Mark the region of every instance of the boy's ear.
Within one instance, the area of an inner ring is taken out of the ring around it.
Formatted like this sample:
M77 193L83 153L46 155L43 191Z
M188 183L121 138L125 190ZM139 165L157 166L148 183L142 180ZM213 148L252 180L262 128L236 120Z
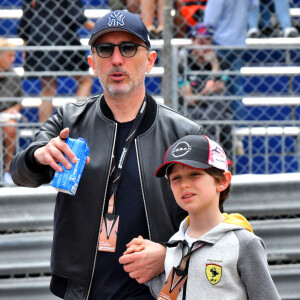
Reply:
M231 183L231 179L232 177L231 172L227 171L224 171L224 178L223 178L218 182L217 187L217 191L220 192L224 191L229 185Z

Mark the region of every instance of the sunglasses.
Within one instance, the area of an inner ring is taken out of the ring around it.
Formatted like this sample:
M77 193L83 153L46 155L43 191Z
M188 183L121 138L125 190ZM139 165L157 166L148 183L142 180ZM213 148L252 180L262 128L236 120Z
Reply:
M131 42L125 42L120 44L104 43L93 46L93 48L95 48L97 53L99 57L103 58L107 58L111 56L112 56L113 53L116 46L118 47L121 54L123 56L127 58L133 57L137 52L138 47L142 47L148 50L150 50L150 48L146 46L137 43Z

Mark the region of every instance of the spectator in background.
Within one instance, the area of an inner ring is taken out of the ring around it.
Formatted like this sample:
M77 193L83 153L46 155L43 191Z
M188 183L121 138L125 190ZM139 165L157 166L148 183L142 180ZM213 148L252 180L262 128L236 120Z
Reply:
M189 26L194 26L198 23L202 23L203 22L204 12L207 1L208 0L199 1L181 0L182 2L182 6L180 10L180 11L186 22Z
M11 126L3 126L4 146L5 150L4 154L5 172L3 176L3 181L8 184L13 184L9 171L10 165L14 155L16 143L16 127L13 126L17 121L19 117L20 111L22 107L21 103L14 99L9 101L9 98L14 97L18 98L23 96L23 92L21 80L17 74L13 75L5 76L5 72L15 72L12 68L13 64L15 60L15 50L13 49L2 50L1 48L8 47L15 47L6 39L0 37L0 73L1 71L0 80L0 97L5 99L0 101L0 113L5 120L4 120L6 124Z
M150 38L153 39L162 39L163 29L163 0L141 0L141 17L143 21L149 32ZM155 13L157 16L157 27L155 24Z
M259 6L258 0L241 0L237 2L236 0L209 0L207 3L204 16L204 22L207 27L213 31L213 43L216 45L225 46L224 49L218 50L217 53L221 64L226 63L230 71L240 71L243 63L242 60L242 50L229 48L232 46L245 46L248 26L247 21L249 12ZM228 77L226 92L229 96L242 96L243 92L243 82L241 76L233 75ZM237 120L242 120L245 116L245 109L241 99L237 99L232 102L233 118Z
M41 1L31 0L23 0L23 15L19 23L18 32L19 37L23 39L27 46L38 46L81 45L77 29L82 26L89 30L93 29L94 23L85 17L83 11L83 6L81 0L65 0L57 1L45 0ZM41 72L45 72L45 76L42 76L41 81L42 88L41 95L44 98L51 98L55 96L57 87L57 76L47 75L47 72L71 71L88 71L89 67L86 56L85 51L75 51L71 50L65 51L44 51L30 51L26 52L24 67L25 71ZM92 76L74 76L77 84L76 96L81 97L85 97L89 95L92 87ZM39 118L42 123L53 113L52 101L42 101L39 111Z
M141 0L141 17L147 28L149 32L151 39L162 39L163 37L164 22L163 19L163 0ZM184 4L184 0L174 0L173 4L175 12L174 19L174 36L178 38L182 38L186 37L187 30L187 23L183 16L181 12Z
M283 33L283 37L298 37L300 32L294 27L292 27L290 15L289 10L289 0L260 0L260 8L258 7L250 12L248 21L249 25L248 38L256 38L260 36L259 23L261 24L262 32L269 33L273 34L273 30L269 28L272 27L270 23L271 22L270 11L272 4L274 4L276 14L281 26ZM261 12L261 18L259 18L260 10Z
M190 118L200 121L207 120L227 120L232 118L230 106L229 102L225 100L218 100L213 98L214 95L224 95L226 83L229 78L225 75L211 75L204 72L216 72L227 69L228 65L224 62L220 65L217 57L213 49L209 48L202 49L200 48L193 48L187 58L188 71L198 72L194 75L190 75L183 79L184 69L182 64L179 69L181 76L179 80L180 94L182 98L182 104L187 105L187 113ZM205 127L206 133L219 142L228 154L228 157L232 158L231 126L227 125L209 125ZM198 23L191 32L194 46L207 46L212 45L212 34L209 32L204 24ZM185 97L194 97L191 101Z
M108 3L111 9L114 10L122 10L126 9L131 12L137 14L140 12L140 0L108 0Z

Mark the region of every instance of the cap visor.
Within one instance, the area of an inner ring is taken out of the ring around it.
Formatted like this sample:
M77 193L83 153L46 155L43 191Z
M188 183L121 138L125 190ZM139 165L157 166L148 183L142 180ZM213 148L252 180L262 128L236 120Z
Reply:
M158 177L164 177L162 176L166 175L166 171L169 165L172 164L176 163L179 164L196 169L207 169L212 167L211 165L204 163L192 160L182 160L178 161L170 161L163 164L156 170L155 176Z

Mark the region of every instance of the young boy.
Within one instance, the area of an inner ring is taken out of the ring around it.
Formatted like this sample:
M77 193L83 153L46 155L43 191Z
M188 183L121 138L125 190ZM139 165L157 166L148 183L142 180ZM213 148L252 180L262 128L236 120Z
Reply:
M238 299L275 300L280 298L269 272L264 243L260 238L253 234L250 224L244 217L238 214L227 215L219 212L230 191L231 174L228 170L226 155L221 147L206 136L199 136L189 135L175 142L166 152L164 162L156 171L156 177L166 176L178 205L188 212L189 216L181 223L179 231L172 236L167 245L165 264L165 273L151 280L148 284L154 296L158 299L189 299L226 299L231 300Z

